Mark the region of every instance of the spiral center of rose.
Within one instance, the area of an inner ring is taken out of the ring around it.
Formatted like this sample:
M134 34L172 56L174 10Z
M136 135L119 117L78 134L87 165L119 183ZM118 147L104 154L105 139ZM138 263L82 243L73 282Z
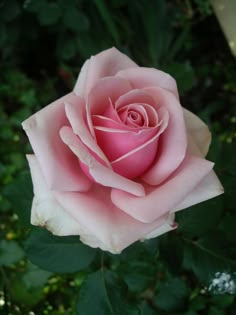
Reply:
M146 125L146 120L143 113L136 108L132 108L135 106L130 105L122 109L118 110L118 114L121 120L125 125L133 127L142 127ZM141 103L139 106L142 107Z

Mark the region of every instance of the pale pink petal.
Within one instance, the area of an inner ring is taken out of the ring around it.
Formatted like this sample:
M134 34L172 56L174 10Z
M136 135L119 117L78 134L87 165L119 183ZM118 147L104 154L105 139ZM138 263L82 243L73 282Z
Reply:
M113 121L115 120L102 116L98 115L94 115L92 120L94 129L100 130L101 129L105 131L106 129L109 133L109 129L112 129L116 131L117 132L123 132L121 131L128 132L135 132L136 128L136 127L126 125L121 122ZM149 127L144 126L142 127L138 127L138 130L142 130L140 131L145 132L149 129ZM159 126L157 121L157 125ZM151 126L150 130L152 128Z
M77 158L73 154L62 141L59 134L59 130L64 126L68 126L69 123L65 113L65 109L64 102L69 102L73 100L76 102L77 96L73 93L71 93L52 103L29 118L22 123L24 129L30 141L31 145L39 163L45 178L50 188L59 190L68 191L72 190L81 191L87 191L91 185L91 183L81 170L79 166Z
M203 156L206 156L207 153L211 142L211 134L207 125L199 118L194 114L186 109L184 109L184 117L188 134L190 134L198 147Z
M142 90L134 89L125 94L120 96L118 100L117 100L115 104L115 108L118 109L123 106L136 103L139 104L148 104L154 106L155 106L155 102L152 97L151 95L150 95L146 92Z
M80 138L83 143L92 151L102 160L103 160L108 167L110 167L110 163L105 155L101 149L98 145L95 138L92 136L87 127L84 118L85 120L85 104L84 100L79 97L76 97L79 99L65 103L65 109L67 117L75 134L77 134Z
M77 80L74 89L74 93L79 96L84 97L86 89L87 79L88 79L89 69L91 61L91 59L87 59L89 60L86 60L81 69Z
M119 158L127 153L146 143L155 136L158 132L159 127L146 129L138 131L121 130L101 127L95 127L95 131L96 137L98 144L111 162Z
M86 104L87 121L91 134L94 135L94 131L93 127L92 118L93 115L104 115L104 113L111 105L113 103L122 95L126 93L132 89L128 81L120 78L112 77L105 77L107 78L100 79L92 90L89 94Z
M144 103L140 104L136 103L131 103L133 104L125 105L118 109L119 114L122 122L125 122L125 118L127 119L129 116L131 110L134 114L136 111L138 115L139 114L143 121L143 126L152 127L156 126L158 123L158 110L155 109L155 108L148 104Z
M104 186L118 188L116 189L121 189L130 193L137 196L144 196L144 187L140 184L125 178L117 174L100 163L99 163L97 159L93 157L87 148L83 144L79 139L73 132L71 128L65 127L61 129L60 133L63 141L79 159L81 163L85 164L88 168L89 175L98 183Z
M81 74L82 78L79 77L74 89L75 93L82 96L86 98L91 90L95 85L99 79L109 76L113 76L119 71L124 69L138 67L130 58L113 47L113 48L104 51L94 56L92 56L82 69L83 70Z
M201 202L215 197L223 193L225 191L224 190L219 180L213 170L193 189L193 190L179 205L172 210L174 212L181 210Z
M183 114L183 110L180 104L173 94L166 91L160 88L146 88L147 92L151 94L156 103L165 108L168 112L170 117L167 129L165 131L161 136L159 140L159 146L158 151L157 158L150 170L144 174L143 179L146 182L151 185L157 185L165 180L174 172L184 159L186 153L187 143L187 139L185 123Z
M136 178L142 175L150 166L155 158L157 152L158 146L158 137L153 137L148 143L141 146L124 155L113 162L111 164L115 172L127 178L132 179Z
M151 224L147 224L137 221L115 207L111 202L108 188L94 185L91 191L87 193L70 193L54 192L49 190L46 183L37 160L34 156L28 156L33 182L35 195L32 210L32 224L44 227L56 235L62 236L69 235L79 235L82 242L92 247L99 247L104 250L114 253L119 253L125 248L137 240L146 238L153 230L156 231L160 226L165 225L168 220L166 215L162 217Z
M166 222L168 214L149 224L140 222L131 217L113 205L110 198L110 190L105 187L94 185L93 189L89 192L85 194L83 193L72 193L54 192L54 195L63 208L77 221L82 225L86 227L88 236L94 234L96 238L83 235L81 236L81 240L90 246L99 247L103 244L103 248L113 253L120 253L125 248L134 242L143 238Z
M111 197L114 204L131 216L143 222L152 222L164 214L168 213L184 200L193 190L210 172L214 164L206 160L191 156L187 156L175 173L164 183L158 187L147 186L146 196L142 197L135 197L128 193L116 189L112 189Z
M153 86L162 88L169 91L175 95L178 100L179 98L178 91L175 79L168 74L162 71L152 68L139 67L131 69L123 70L117 73L116 76L124 78L130 81L131 84L134 89L141 89L147 87L151 87Z
M139 146L123 155L112 162L111 164L114 170L118 173L128 178L134 178L140 176L149 168L153 162L157 154L158 150L158 143L160 135L164 132L168 125L169 116L165 108L160 108L159 112L161 120L161 123L159 129L154 136Z
M48 189L44 178L38 162L34 155L27 155L28 162L30 167L33 184L34 192L34 197L32 205L31 214L31 224L43 227L50 231L54 234L59 236L72 235L78 235L84 233L84 228L66 212L54 197L51 190Z
M121 123L120 117L119 116L113 105L111 100L109 99L110 103L109 101L109 107L108 105L104 112L102 117L105 117L110 119L119 123Z
M168 217L164 223L164 224L159 227L147 235L145 236L143 240L148 239L155 238L172 230L175 230L178 226L178 224L174 222L175 217L174 213L169 213Z

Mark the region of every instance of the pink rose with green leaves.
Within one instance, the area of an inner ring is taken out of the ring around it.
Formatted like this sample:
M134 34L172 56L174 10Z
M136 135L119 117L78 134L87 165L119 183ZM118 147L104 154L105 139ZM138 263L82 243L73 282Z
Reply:
M116 49L112 48L88 59L83 66L75 86L74 91L57 100L25 120L23 124L35 154L27 156L30 166L34 190L31 218L31 224L44 227L56 235L79 235L82 242L90 246L117 253L136 241L155 237L176 228L178 224L174 222L175 212L223 193L222 187L213 170L213 163L205 159L211 139L208 127L196 116L181 106L175 80L168 74L153 68L140 67L129 58Z

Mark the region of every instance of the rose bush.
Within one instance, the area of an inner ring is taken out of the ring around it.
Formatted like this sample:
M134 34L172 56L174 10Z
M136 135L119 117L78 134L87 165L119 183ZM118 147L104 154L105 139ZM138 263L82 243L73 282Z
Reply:
M114 253L118 253L135 241L155 237L177 227L173 217L175 212L223 193L221 184L212 169L214 164L204 158L208 150L211 138L208 128L196 115L181 107L175 80L169 75L156 69L140 67L125 55L113 48L90 58L83 66L73 92L63 97L44 108L23 122L23 126L28 136L35 155L28 155L34 189L34 196L31 214L31 224L44 227L56 235L80 235L81 241L93 247L99 247Z

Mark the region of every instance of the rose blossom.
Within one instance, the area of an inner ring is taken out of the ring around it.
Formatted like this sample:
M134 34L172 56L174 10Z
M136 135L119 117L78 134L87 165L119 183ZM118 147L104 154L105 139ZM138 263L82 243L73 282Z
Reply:
M214 164L204 158L208 150L211 138L208 128L196 115L181 107L175 80L169 75L156 69L140 67L125 55L112 48L88 59L83 66L73 92L68 94L44 108L23 122L23 126L28 136L35 155L28 155L34 189L34 196L31 214L31 224L44 227L57 236L80 235L81 241L93 247L98 247L113 253L118 253L135 241L155 237L177 227L173 217L175 212L223 193L222 186L212 169Z

